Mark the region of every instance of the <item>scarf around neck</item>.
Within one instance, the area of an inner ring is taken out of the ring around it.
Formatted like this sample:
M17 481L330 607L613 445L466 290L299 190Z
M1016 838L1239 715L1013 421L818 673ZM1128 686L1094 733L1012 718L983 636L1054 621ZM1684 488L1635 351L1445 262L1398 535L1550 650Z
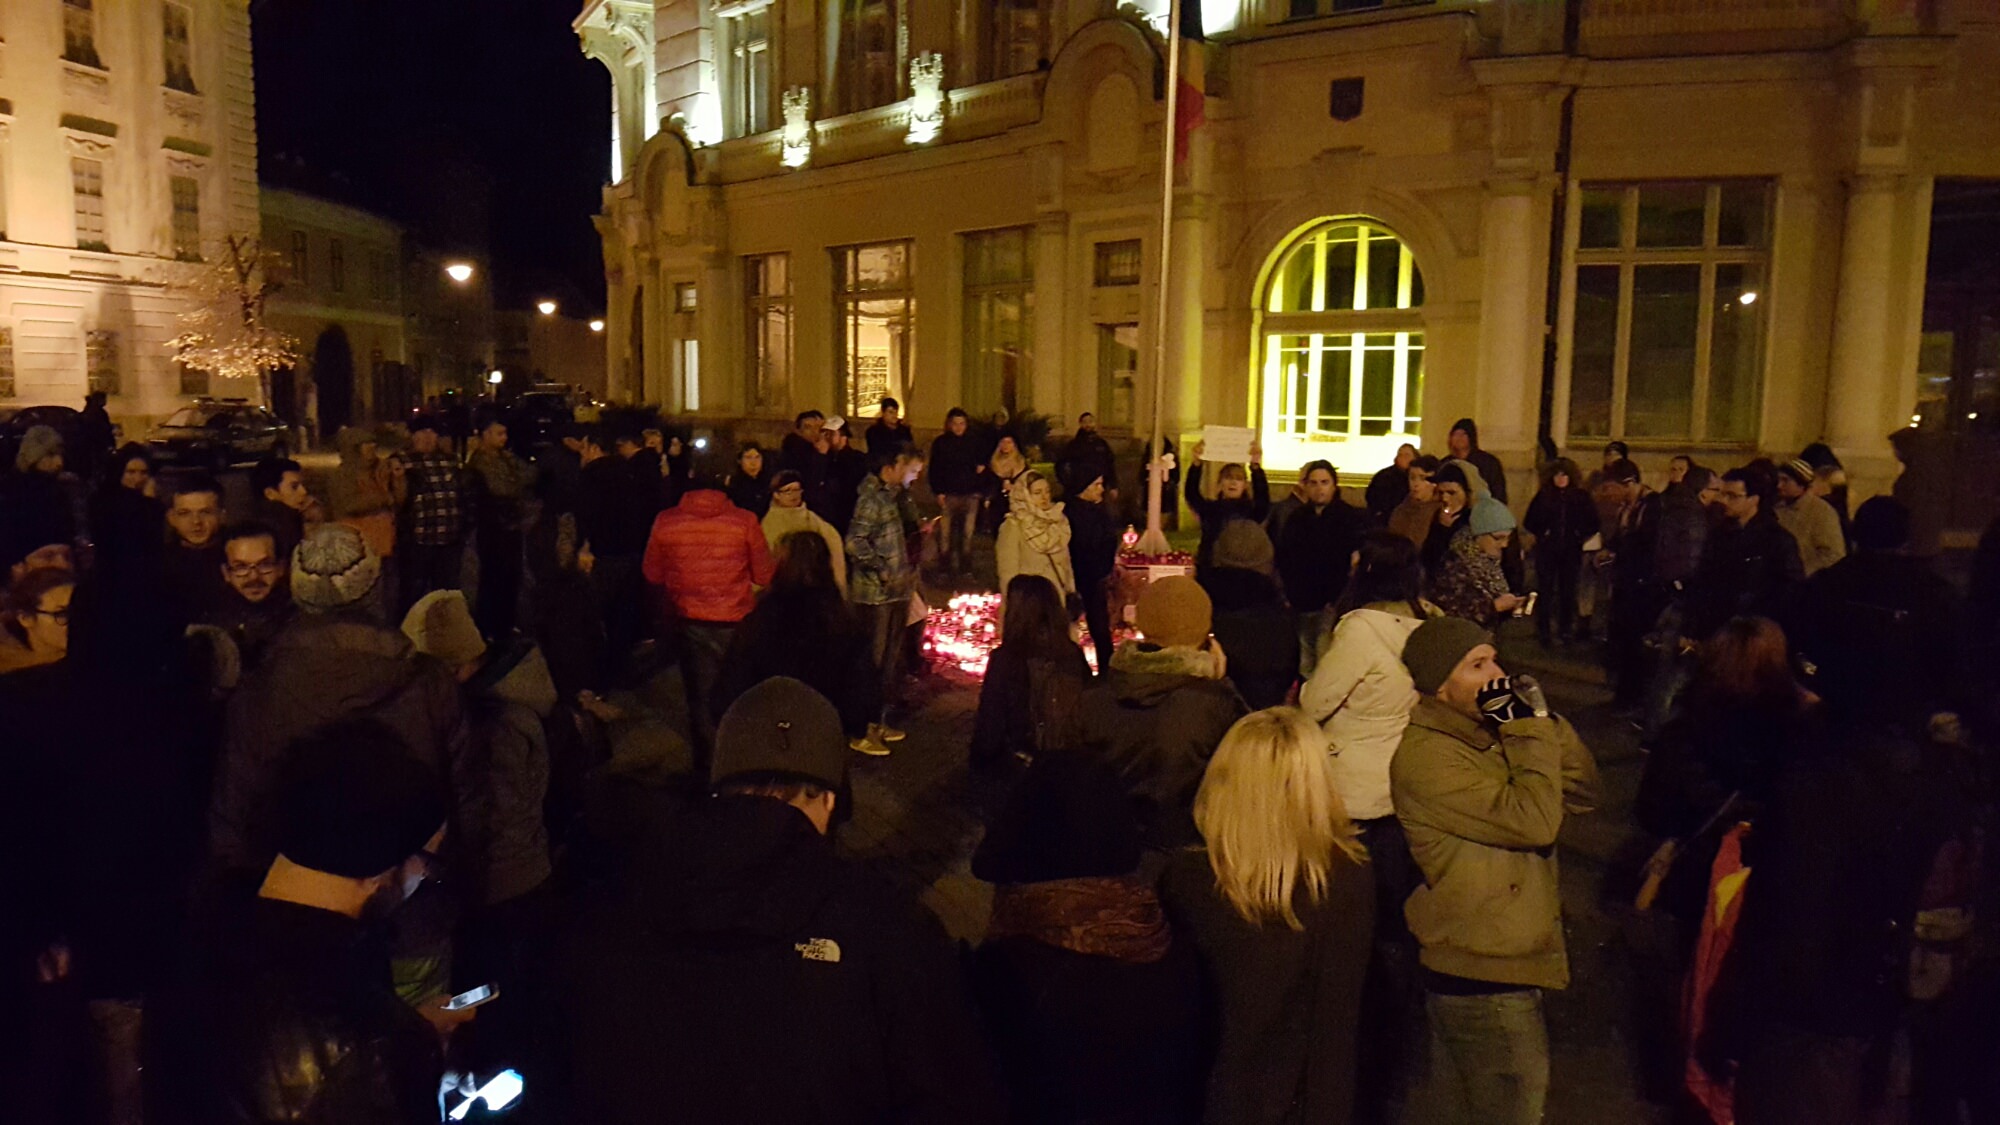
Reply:
M1070 537L1070 529L1062 502L1053 502L1045 508L1038 507L1032 500L1024 498L1023 502L1012 505L1009 510L1009 518L1018 521L1024 542L1035 551L1050 555L1066 551Z
M1077 878L1025 884L1001 884L996 887L988 940L1017 936L1074 952L1138 964L1153 964L1167 956L1173 938L1160 901L1152 886L1134 876Z

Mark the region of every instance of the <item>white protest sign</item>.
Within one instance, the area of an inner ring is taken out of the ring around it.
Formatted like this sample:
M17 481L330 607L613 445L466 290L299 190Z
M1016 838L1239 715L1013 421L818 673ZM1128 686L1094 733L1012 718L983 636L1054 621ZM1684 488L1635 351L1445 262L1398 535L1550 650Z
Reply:
M1206 462L1222 464L1250 462L1251 457L1251 446L1255 438L1255 431L1249 427L1206 425L1203 429L1203 441L1202 459Z

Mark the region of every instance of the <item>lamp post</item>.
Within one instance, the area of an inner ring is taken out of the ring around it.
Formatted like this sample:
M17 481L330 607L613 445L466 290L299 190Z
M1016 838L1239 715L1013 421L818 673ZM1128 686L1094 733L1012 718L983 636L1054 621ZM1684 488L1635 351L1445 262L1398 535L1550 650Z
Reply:
M542 316L552 316L557 312L558 306L557 302L551 299L546 299L539 300L536 307Z

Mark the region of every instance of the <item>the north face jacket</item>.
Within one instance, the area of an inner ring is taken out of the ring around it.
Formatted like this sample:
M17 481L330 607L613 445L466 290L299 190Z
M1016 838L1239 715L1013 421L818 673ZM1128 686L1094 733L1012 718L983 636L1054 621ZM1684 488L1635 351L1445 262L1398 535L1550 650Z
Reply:
M1569 972L1561 921L1556 841L1565 814L1589 812L1595 805L1598 778L1593 758L1567 722L1559 717L1517 719L1498 725L1468 717L1433 697L1419 699L1391 766L1392 799L1424 881L1405 904L1405 919L1421 946L1421 963L1434 972L1478 981L1551 989L1567 987Z

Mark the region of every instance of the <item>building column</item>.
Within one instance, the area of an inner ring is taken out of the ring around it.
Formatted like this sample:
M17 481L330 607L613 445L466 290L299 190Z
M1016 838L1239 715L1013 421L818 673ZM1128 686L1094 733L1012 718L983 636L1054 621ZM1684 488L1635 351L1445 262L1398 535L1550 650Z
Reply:
M1901 176L1863 172L1850 180L1844 227L1825 407L1825 433L1842 458L1875 456L1884 452L1896 374L1889 364L1896 205Z
M634 372L636 385L632 390L636 401L650 401L655 388L660 387L659 372L674 370L667 354L668 342L664 319L667 297L662 293L663 283L658 261L650 254L642 254L637 270L642 284L642 354Z
M1484 269L1481 298L1477 406L1473 416L1480 426L1482 447L1492 450L1516 474L1531 473L1539 458L1535 450L1534 414L1539 402L1542 310L1542 258L1536 254L1537 228L1542 222L1535 181L1525 177L1490 182L1482 214L1481 255ZM1510 489L1510 494L1529 495L1524 489Z
M1084 399L1093 405L1080 408L1068 397L1063 376L1067 310L1066 279L1068 228L1066 213L1044 214L1036 224L1033 248L1033 297L1034 301L1032 378L1030 398L1037 413L1067 415L1095 407L1094 371L1090 392Z

